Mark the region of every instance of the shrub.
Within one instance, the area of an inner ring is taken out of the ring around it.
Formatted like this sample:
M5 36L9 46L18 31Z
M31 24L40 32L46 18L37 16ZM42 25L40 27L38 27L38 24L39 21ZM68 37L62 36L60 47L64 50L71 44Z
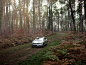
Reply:
M57 61L58 59L59 58L55 55L50 55L54 52L48 52L44 55L42 56L46 59L44 60L50 60L55 61L53 60Z
M77 61L76 60L71 64L74 65L86 65L85 63L84 62L83 64L81 60Z

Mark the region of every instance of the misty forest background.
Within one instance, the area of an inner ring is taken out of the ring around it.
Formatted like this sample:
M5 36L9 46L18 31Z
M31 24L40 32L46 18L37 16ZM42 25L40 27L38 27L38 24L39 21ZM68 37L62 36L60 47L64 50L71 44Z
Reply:
M14 0L0 0L0 35L5 35L5 36L7 39L9 34L11 35L17 32L17 34L27 34L29 33L36 34L37 30L39 33L43 33L44 29L45 30L52 32L52 33L54 32L73 31L77 31L82 32L82 33L86 31L86 11L85 13L86 9L86 0L16 0L18 1Z

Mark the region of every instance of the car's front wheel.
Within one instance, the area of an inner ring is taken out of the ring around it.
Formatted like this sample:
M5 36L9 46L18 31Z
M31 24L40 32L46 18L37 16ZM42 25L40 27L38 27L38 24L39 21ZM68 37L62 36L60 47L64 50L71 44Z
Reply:
M42 47L44 47L44 42L43 45Z
M33 46L32 47L33 49Z

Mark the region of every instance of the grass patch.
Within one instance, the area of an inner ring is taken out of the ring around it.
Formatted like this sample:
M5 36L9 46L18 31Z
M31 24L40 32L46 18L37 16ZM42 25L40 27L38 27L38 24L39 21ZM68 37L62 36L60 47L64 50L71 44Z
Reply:
M27 61L19 63L19 65L42 65L42 64L44 60L43 56L46 54L45 50L47 50L50 46L54 46L59 44L59 40L57 40L55 41L44 48L39 52L35 55L31 57L32 58L27 60ZM55 34L55 36L56 36L56 35Z
M59 34L54 34L56 35L52 35L45 38L49 39L53 39L52 38L57 36Z
M6 54L16 51L20 50L27 47L31 45L32 44L28 44L27 42L27 44L15 46L16 47L10 47L6 49L2 50L0 50L1 54L0 55L1 56L5 54Z
M12 60L16 58L21 57L27 53L27 52L20 54L15 57L14 57L9 60Z
M21 57L28 53L29 52L35 48L30 49L28 52L25 52L16 56L17 57L13 57L12 59L9 60L12 60L16 58Z
M31 49L27 52L25 52L14 57L10 59L3 62L4 63L5 63L16 58L24 56L26 54L32 50L34 49Z

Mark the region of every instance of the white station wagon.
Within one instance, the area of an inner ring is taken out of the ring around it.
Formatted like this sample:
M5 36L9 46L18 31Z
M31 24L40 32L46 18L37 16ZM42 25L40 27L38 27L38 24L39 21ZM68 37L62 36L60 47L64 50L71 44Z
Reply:
M35 41L34 39L31 44L33 48L34 47L37 46L35 47L42 46L43 47L48 44L46 43L48 42L46 38L47 37L37 37L36 39L35 37Z

